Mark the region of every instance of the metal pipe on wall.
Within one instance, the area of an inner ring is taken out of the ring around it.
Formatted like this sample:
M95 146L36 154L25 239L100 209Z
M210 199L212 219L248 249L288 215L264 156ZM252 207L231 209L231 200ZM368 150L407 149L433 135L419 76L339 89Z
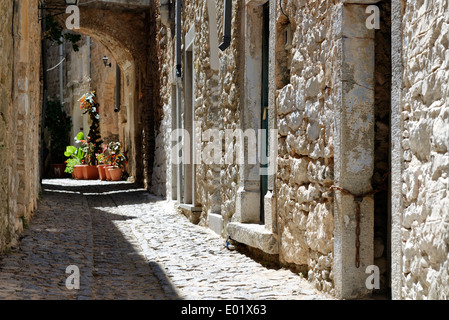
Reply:
M63 63L61 63L59 67L59 91L61 104L64 105L64 86L63 67ZM60 61L62 61L64 53L64 48L63 39L61 36L61 43L59 46L59 55Z
M177 126L178 130L182 128L182 120L181 116L182 112L181 90L182 72L182 32L181 28L182 18L182 0L176 0L176 65L177 87ZM182 183L182 169L183 163L182 158L183 154L181 148L179 156L181 161L178 161L177 188L177 202L181 204L182 190L183 192ZM178 139L178 143L181 143L183 137L179 135Z
M90 79L91 75L91 40L90 36L86 36L86 42L87 58L89 62L88 64L87 62L87 75Z
M232 25L232 0L224 0L224 5L225 11L224 9L223 26L223 36L222 43L219 47L221 51L223 51L227 49L230 45L231 41Z
M119 112L120 111L121 101L121 71L119 66L117 62L116 64L116 93L115 100L116 105L114 110L115 112Z
M176 74L178 78L182 78L182 29L181 25L182 21L182 0L176 0Z

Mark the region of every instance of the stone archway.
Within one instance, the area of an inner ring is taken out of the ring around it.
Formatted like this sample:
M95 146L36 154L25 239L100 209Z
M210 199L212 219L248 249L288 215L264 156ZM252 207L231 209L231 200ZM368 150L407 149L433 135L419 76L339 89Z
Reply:
M139 182L143 183L148 190L151 185L150 179L152 174L154 157L155 141L155 129L159 120L159 76L153 76L159 73L157 33L157 11L153 3L143 6L133 6L122 4L111 4L104 2L84 5L80 4L80 28L74 31L91 37L99 42L110 52L119 66L124 84L122 102L125 108L127 122L120 125L125 125L129 144L128 153L130 160L130 174ZM56 17L60 24L64 26L67 15L61 15Z

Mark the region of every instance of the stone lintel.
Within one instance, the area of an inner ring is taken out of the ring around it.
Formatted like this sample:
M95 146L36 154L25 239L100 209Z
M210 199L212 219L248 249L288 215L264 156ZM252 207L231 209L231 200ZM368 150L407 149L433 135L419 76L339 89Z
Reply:
M101 8L122 7L125 7L131 9L135 9L139 8L139 9L147 7L151 7L152 3L151 4L151 0L98 0L89 4L90 7Z
M379 0L343 0L342 2L345 4L363 4L367 5L371 4L375 4L381 1Z

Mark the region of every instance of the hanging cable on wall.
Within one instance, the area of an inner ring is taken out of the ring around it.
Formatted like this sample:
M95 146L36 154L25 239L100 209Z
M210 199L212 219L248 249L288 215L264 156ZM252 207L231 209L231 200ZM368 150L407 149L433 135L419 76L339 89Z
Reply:
M280 0L279 3L280 9L283 15L289 20L289 16L284 12L283 8L282 4L283 6L283 0Z
M64 57L58 64L51 68L46 70L47 72L51 71L55 69L63 63L61 62L63 62L67 59Z

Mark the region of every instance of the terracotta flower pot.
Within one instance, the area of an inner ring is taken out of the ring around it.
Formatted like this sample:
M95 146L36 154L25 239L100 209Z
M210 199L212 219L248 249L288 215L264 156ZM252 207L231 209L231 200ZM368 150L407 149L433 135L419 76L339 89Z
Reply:
M99 176L98 170L96 166L88 165L84 167L84 172L83 170L85 180L96 180L100 177Z
M107 181L111 181L111 179L110 174L108 169L113 168L113 167L109 165L104 167L106 179Z
M107 180L105 168L108 165L102 164L100 165L97 166L97 167L99 175L99 179L103 181L106 181Z
M75 167L74 165L74 169L73 173L76 180L83 180L84 178L84 167L87 165L76 165Z
M120 181L122 176L123 171L122 170L121 168L110 168L106 170L108 170L112 181Z

